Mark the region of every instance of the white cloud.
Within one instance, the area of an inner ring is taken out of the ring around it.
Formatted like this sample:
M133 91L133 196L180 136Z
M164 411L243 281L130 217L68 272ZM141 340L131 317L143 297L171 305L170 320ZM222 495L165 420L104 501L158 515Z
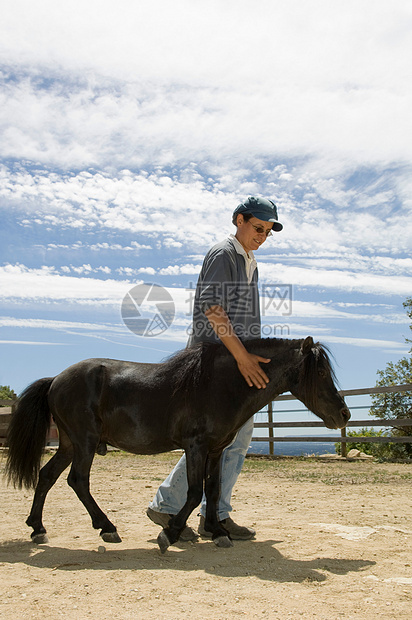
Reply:
M149 249L184 249L185 254L192 253L194 247L206 249L233 230L230 220L233 209L244 197L232 191L219 189L220 177L211 185L206 176L196 173L196 181L181 181L188 169L194 175L195 167L183 168L178 175L167 177L163 171L134 173L124 170L117 175L84 172L59 176L45 170L32 173L23 170L12 172L4 166L0 168L0 192L6 209L12 209L15 218L28 228L34 224L55 229L79 229L90 235L90 231L114 230L121 234L134 233L137 239L127 243L92 242L86 246L85 241L77 241L65 248L76 250L88 247L94 251L111 250L141 252L145 261L152 256L142 251ZM397 253L409 252L412 242L412 216L406 204L392 213L392 201L382 209L366 210L363 201L372 199L377 190L379 201L382 196L381 187L372 179L359 193L352 189L344 189L345 178L335 179L322 179L313 173L307 174L294 185L291 181L283 188L279 178L284 175L285 167L279 166L270 171L263 171L260 194L275 195L284 229L264 245L262 252L264 256L271 248L274 255L279 251L327 259L328 255L341 262L345 260L359 265L364 252L374 253L375 261L369 260L368 270L389 264L391 259L380 256L386 253L395 257ZM410 259L398 258L399 273L410 269ZM319 188L323 184L335 188L322 198ZM48 247L57 249L65 244L52 244ZM339 205L351 203L350 208L341 209ZM303 201L298 194L302 189L305 193Z
M124 332L124 327L106 323L95 323L76 321L69 321L49 319L21 318L6 316L0 316L0 327L14 327L32 329L47 329L66 332L72 330L103 331L109 330L118 333Z
M63 275L54 272L54 268L30 269L22 265L6 265L0 268L0 274L2 285L0 292L0 300L41 300L70 301L77 304L94 304L98 300L100 304L119 304L131 285L129 281L117 281L109 279L101 280L90 277L78 277ZM82 268L81 273L86 272Z
M304 260L308 269L319 269L339 271L350 271L354 273L360 273L365 272L383 276L398 275L412 275L412 259L408 258L398 258L393 256L365 255L347 252L347 248L342 248L340 252L336 254L331 253L323 256L320 253L314 252L305 255L293 254L282 254L281 258L284 263L299 266ZM268 258L266 254L262 258L262 263Z
M167 267L159 269L157 273L160 275L196 275L196 276L200 273L201 265L199 264L184 264L182 265L170 265Z
M234 156L238 161L249 162L254 158L286 153L290 156L313 156L329 167L333 161L346 167L364 163L379 165L410 160L411 148L406 136L411 128L408 119L410 96L406 98L404 93L394 94L376 87L349 95L343 90L331 91L329 85L296 88L290 84L267 85L253 82L245 89L243 79L229 91L226 87L182 85L176 90L171 82L169 90L151 83L149 94L142 83L124 84L120 94L116 93L116 84L111 85L103 96L98 94L105 82L93 88L65 82L46 91L39 89L35 81L28 79L21 84L9 83L0 101L2 110L0 122L3 126L4 136L0 151L3 157L31 160L66 167L144 166L149 164L170 165L189 160L200 162L209 159L220 163ZM392 136L391 142L380 139L382 126ZM67 97L64 93L73 89L81 91L75 96ZM249 184L244 190L254 190Z
M261 306L262 320L267 321L270 319L280 322L294 323L297 318L309 320L318 319L319 322L327 320L332 320L337 324L342 324L343 321L358 320L368 323L403 324L407 323L405 315L400 312L395 312L392 307L386 308L381 305L377 307L382 310L379 312L372 312L376 309L375 305L348 304L320 302L302 301L298 299L292 299L290 306L282 305L273 301L273 298L263 296L261 299ZM318 325L314 325L314 329L318 329L322 327L323 323L318 323ZM290 314L285 314L285 309L290 308ZM364 308L364 312L359 312L360 308Z
M15 340L0 340L0 344L6 344L32 346L61 346L66 344L64 343L49 342L43 341L35 341Z
M78 277L57 273L54 268L48 267L33 269L17 264L0 267L0 276L2 283L0 298L3 302L18 303L38 302L44 300L74 304L95 306L96 302L100 305L119 307L123 298L131 287L144 281L128 280L99 279L86 274L90 273L89 265L85 265L77 269ZM409 295L409 279L338 272L283 267L282 277L277 279L277 284L293 282L296 286L315 287L339 290L368 292L384 295ZM367 312L355 312L361 304L323 303L300 301L294 293L292 304L292 317L342 320L347 319L359 319L374 323L398 324L405 323L405 316L393 310L391 306L385 309L381 304L382 312L373 312L366 306ZM190 320L190 294L187 288L166 288L173 298L177 313L183 313L186 321ZM174 267L170 266L154 273L150 270L123 270L124 275L133 275L138 271L142 274L176 275L187 274L197 275L199 266L188 264ZM284 307L276 308L271 297L262 297L261 306L263 316L285 321L289 320L284 314ZM264 274L269 270L273 273L273 266L262 264ZM281 270L277 268L278 277Z
M147 274L150 275L154 275L156 274L156 270L152 267L144 267L146 268L141 268L137 269L137 273ZM134 271L135 270L130 270L130 272Z
M117 338L117 344L146 348L139 342L130 341L126 328L122 325L107 323L96 323L47 319L26 319L3 316L0 319L0 328L17 328L23 330L37 330L52 331L72 335L91 337L114 342L113 338ZM309 334L325 343L344 344L374 350L378 349L402 355L408 353L408 347L403 343L393 340L345 336L336 335L331 328L316 324L299 324L294 321L289 323L277 324L263 334L264 337L299 338L305 337ZM190 325L190 318L186 314L176 317L171 327L162 334L162 340L181 344L187 342ZM63 345L68 343L53 342L36 340L11 340L1 339L0 343L7 344L36 345ZM153 342L150 338L150 350L162 350L155 347ZM320 310L318 317L325 318L325 314ZM314 318L317 316L314 308L310 318ZM334 316L332 311L327 315L329 318ZM263 323L269 329L269 324Z
M382 0L365 0L360 4L352 0L337 0L332 4L325 0L307 5L299 0L291 0L286 4L277 0L261 0L258 5L251 0L221 2L212 0L206 6L186 0L178 0L171 5L167 0L144 1L137 4L132 0L122 0L121 6L112 0L90 0L86 3L76 0L68 0L63 7L50 0L42 0L42 12L28 0L17 0L3 8L2 39L10 58L28 59L54 66L64 64L75 70L80 67L101 70L110 75L140 75L145 79L154 76L159 82L171 76L179 82L189 79L196 83L208 81L231 85L242 77L252 80L264 76L271 82L279 82L279 74L284 68L284 80L290 74L290 83L299 83L298 78L305 86L313 82L335 84L341 76L345 77L348 91L360 81L379 85L382 73L391 84L397 74L408 66L407 59L401 58L399 66L394 65L393 59L407 42L410 13L406 2L394 0L390 7ZM252 15L254 30L250 30ZM364 35L365 31L368 35L367 46Z
M180 242L168 237L166 237L163 241L163 243L164 247L169 248L181 248L183 247L183 243Z
M76 175L66 174L61 177L43 170L31 174L27 171L11 172L4 165L0 169L0 195L13 211L14 218L21 216L21 223L29 228L34 222L40 225L65 228L79 228L87 231L103 229L116 230L123 233L132 232L139 234L144 241L131 241L130 248L137 250L150 249L154 244L164 243L166 248L179 247L190 242L207 246L216 240L217 234L224 236L231 230L230 215L239 201L238 197L221 191L207 188L206 182L182 182L177 178L166 177L162 171L149 174L144 171L134 174L129 171L123 171L117 176L111 177L107 174L82 172ZM101 244L91 244L92 249L111 249ZM226 211L226 223L221 225L223 207ZM77 243L76 248L85 246Z
M92 268L90 264L84 264L84 265L77 267L71 266L71 270L76 273L80 275L81 274L86 274L91 272L92 270Z
M373 350L380 349L387 350L398 355L404 355L408 353L409 349L406 345L396 341L381 339L377 339L341 336L329 335L324 340L330 343L344 344Z
M53 250L76 250L85 249L98 252L102 250L104 251L137 252L143 249L153 249L148 245L143 245L133 241L129 246L124 246L118 243L111 243L103 242L86 245L86 244L79 241L71 244L65 244L49 243L43 247ZM25 223L30 226L30 220L22 220L22 224Z
M259 271L262 281L268 283L290 284L301 287L352 292L390 296L395 295L406 297L410 295L411 287L411 277L376 275L368 272L360 273L356 272L307 268L295 266L287 266L280 264L259 263Z
M115 167L211 160L221 165L229 159L252 162L257 156L313 156L330 167L411 161L411 85L408 79L410 11L405 2L376 0L303 3L297 0L286 3L277 1L209 2L207 6L189 1L122 2L121 11L114 1L82 3L68 0L63 7L49 0L42 0L42 13L34 3L19 1L3 10L0 31L4 61L17 73L17 80L6 81L0 108L6 138L2 142L3 156L76 167L99 166Z

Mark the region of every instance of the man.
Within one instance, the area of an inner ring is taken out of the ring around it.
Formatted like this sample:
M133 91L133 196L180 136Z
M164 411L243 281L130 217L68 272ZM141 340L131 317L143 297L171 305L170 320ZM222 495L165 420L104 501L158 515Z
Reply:
M246 201L238 206L233 213L232 220L237 229L235 234L214 246L206 255L198 281L195 295L192 332L188 346L202 342L223 343L236 360L240 372L251 388L264 389L269 380L260 364L271 361L248 352L241 341L260 337L260 319L257 264L253 252L259 248L274 231L279 232L284 227L278 220L276 205L270 200L250 196ZM245 540L255 537L255 532L252 528L238 525L230 518L232 490L240 472L252 437L253 417L238 431L236 439L223 451L221 465L221 490L218 507L218 518L233 540ZM172 515L177 514L186 500L188 490L185 454L159 488L147 511L148 517L157 524L166 527ZM206 501L203 495L200 511L199 533L205 537L212 537L211 533L204 529L206 509ZM187 525L180 536L181 540L193 540L199 536Z

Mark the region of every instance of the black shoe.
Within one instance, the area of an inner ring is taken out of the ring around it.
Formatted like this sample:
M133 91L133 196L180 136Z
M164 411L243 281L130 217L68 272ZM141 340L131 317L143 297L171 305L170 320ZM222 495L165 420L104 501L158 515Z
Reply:
M238 525L229 517L219 522L226 529L230 536L231 540L248 540L254 538L256 534L255 529ZM205 518L202 516L200 516L200 521L198 529L199 534L203 537L210 538L212 537L212 533L204 529L205 522Z
M154 510L149 507L146 512L146 513L150 520L154 522L155 524L160 525L163 529L167 528L170 520L174 515L166 513L162 513ZM186 525L180 535L179 539L184 542L198 540L199 536L192 528Z

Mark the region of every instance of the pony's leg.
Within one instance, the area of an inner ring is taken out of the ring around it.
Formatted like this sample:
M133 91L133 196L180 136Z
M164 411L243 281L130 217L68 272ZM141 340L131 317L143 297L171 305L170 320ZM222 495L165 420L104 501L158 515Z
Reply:
M68 439L63 432L59 431L59 448L55 454L41 469L39 475L39 480L36 489L30 514L25 523L34 530L30 536L35 543L40 544L48 542L46 531L42 522L42 516L44 504L47 494L65 468L69 466L72 460L73 454L72 444Z
M89 484L90 476L90 471L94 456L96 447L98 442L96 440L96 444L92 448L78 445L74 445L74 453L72 466L67 481L74 491L89 513L92 520L92 524L95 529L101 529L100 535L105 542L117 543L121 541L115 526L102 511L93 498L90 492Z
M186 463L188 482L188 487L187 500L179 513L171 518L168 525L159 535L157 539L161 552L165 553L169 545L174 544L179 538L180 534L185 526L187 519L192 512L200 503L203 493L203 484L207 455L207 448L204 446L190 448L186 450Z
M217 514L220 491L220 483L221 461L222 452L217 453L209 453L206 466L205 488L206 502L205 530L212 532L212 538L216 546L227 548L233 546L233 544L228 533L220 523Z

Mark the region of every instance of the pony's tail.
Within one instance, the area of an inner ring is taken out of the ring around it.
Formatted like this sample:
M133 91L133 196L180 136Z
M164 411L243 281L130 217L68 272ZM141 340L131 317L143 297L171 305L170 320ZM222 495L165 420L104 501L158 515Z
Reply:
M42 453L50 426L51 419L47 396L53 378L43 378L29 385L22 394L19 399L8 429L6 445L8 450L5 472L9 484L11 483L16 487L34 488L37 484Z

